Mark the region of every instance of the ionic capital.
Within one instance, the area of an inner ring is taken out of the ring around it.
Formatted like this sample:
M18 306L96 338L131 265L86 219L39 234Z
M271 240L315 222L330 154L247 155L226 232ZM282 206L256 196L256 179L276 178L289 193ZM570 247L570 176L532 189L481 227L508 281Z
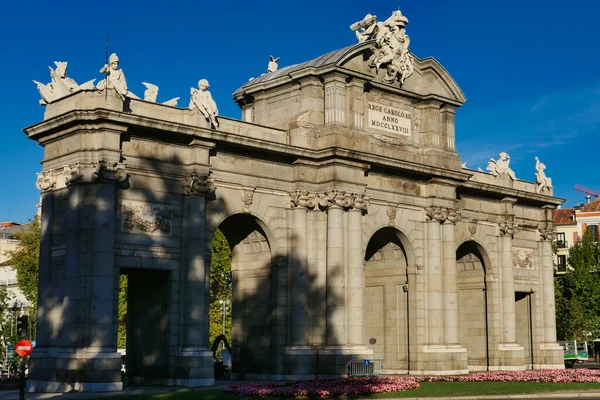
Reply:
M317 195L318 203L321 208L326 209L332 207L338 207L347 210L355 209L353 210L365 211L368 207L370 203L369 197L365 193L360 194L337 190L332 190Z
M461 213L459 209L454 209L448 208L447 211L447 217L445 223L454 224L460 220L461 218Z
M499 223L499 230L500 236L508 236L513 237L518 227L519 226L515 223L510 221L507 221Z
M318 201L316 193L311 193L308 191L302 191L298 190L289 193L289 204L290 208L301 208L314 209L316 206Z
M443 223L448 217L448 209L444 207L441 207L434 206L430 207L426 207L425 209L426 217L426 221L437 221L441 223Z
M556 235L557 233L553 227L549 228L541 228L539 229L541 236L541 240L544 241L553 241L556 239Z
M215 188L214 179L209 171L208 175L199 176L193 172L191 175L183 177L183 191L186 195L201 194L211 194L215 192Z
M88 183L103 180L114 182L122 182L128 177L123 163L100 160L96 162L82 162L78 161L69 164L63 168L63 175L66 185L69 186L76 183Z

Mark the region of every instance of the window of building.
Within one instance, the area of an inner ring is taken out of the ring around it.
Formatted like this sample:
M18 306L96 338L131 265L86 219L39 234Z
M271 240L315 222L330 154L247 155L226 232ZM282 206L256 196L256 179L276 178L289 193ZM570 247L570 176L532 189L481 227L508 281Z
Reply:
M557 233L557 238L556 240L558 249L559 248L565 248L567 247L565 233L559 233L561 232Z
M597 238L598 238L598 226L596 225L588 225L586 229L591 231L594 237Z
M565 273L567 271L566 264L566 255L558 255L557 258L557 272L561 273Z

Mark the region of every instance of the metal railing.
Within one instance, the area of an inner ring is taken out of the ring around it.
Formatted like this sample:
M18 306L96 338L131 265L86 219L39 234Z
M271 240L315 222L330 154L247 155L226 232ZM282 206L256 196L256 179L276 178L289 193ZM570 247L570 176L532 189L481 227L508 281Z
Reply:
M384 365L383 360L380 359L376 360L353 360L349 362L348 369L348 376L379 376L383 374L384 369Z

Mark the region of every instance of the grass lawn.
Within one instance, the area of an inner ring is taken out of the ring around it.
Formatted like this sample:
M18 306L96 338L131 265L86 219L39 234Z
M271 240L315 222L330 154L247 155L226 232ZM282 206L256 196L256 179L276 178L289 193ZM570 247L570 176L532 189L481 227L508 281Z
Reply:
M364 395L359 398L399 398L422 397L451 396L486 395L519 394L564 391L576 392L581 391L600 391L600 383L551 383L529 382L423 382L420 389L398 392ZM222 393L220 389L206 389L204 390L183 390L150 395L140 395L118 396L120 398L127 397L128 400L190 400L194 399L213 400L239 400L241 396ZM246 399L276 399L273 397L245 397ZM102 400L106 400L105 396Z

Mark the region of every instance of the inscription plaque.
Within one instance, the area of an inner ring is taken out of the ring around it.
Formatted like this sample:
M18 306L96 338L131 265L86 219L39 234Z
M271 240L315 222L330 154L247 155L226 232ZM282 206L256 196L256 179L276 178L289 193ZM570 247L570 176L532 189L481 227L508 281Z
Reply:
M412 112L380 103L368 102L368 112L367 116L368 120L368 127L382 132L411 136L412 120Z

